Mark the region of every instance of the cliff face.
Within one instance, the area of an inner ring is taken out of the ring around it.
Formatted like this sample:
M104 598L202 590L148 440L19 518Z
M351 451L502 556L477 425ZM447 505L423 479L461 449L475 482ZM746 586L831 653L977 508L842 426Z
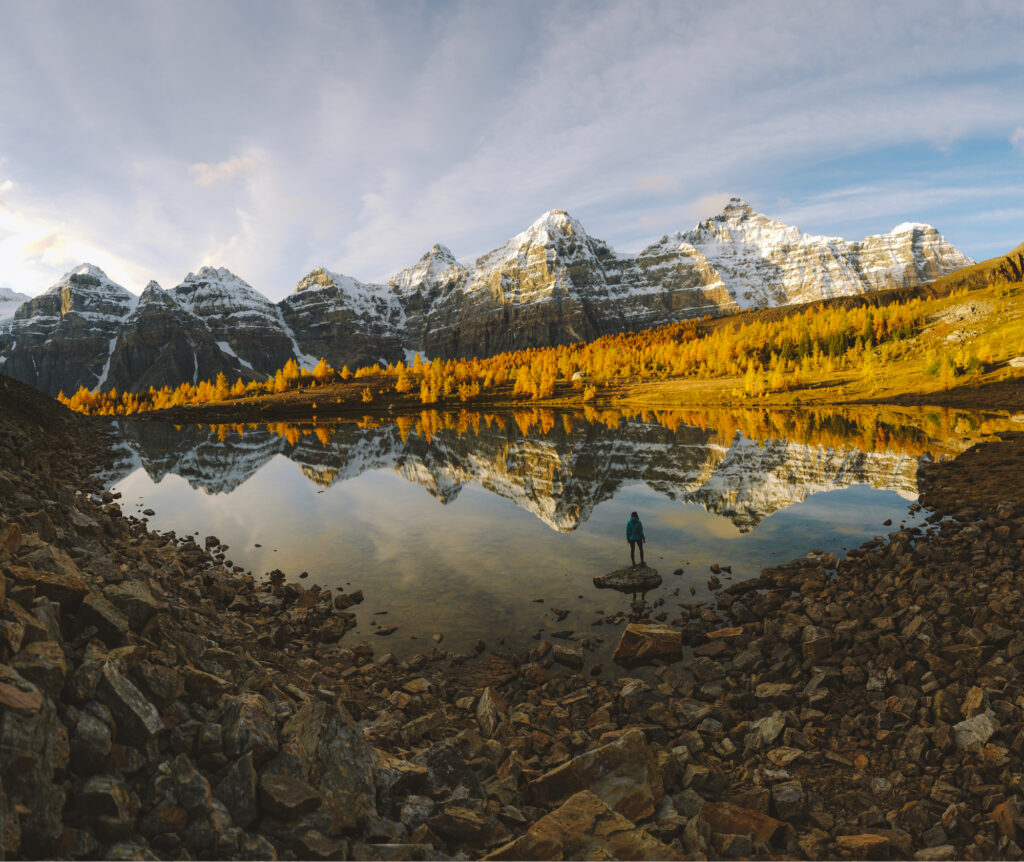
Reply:
M191 276L177 289L167 293L152 281L138 298L110 280L99 268L86 264L72 271L46 293L24 304L0 331L0 371L52 394L73 392L83 385L91 389L131 391L214 378L222 371L232 380L262 378L293 356L294 344L285 333L279 310L253 290L237 291L234 301L208 279ZM212 272L231 284L226 270ZM254 367L245 357L264 358ZM236 355L234 345L244 352Z
M121 325L111 358L106 383L121 390L138 391L151 387L176 386L182 381L195 382L212 379L222 372L232 381L239 377L247 380L264 377L227 348L220 346L207 325L183 307L170 292L164 291L154 282L150 282L141 296L137 305Z
M307 275L300 281L295 291L279 304L283 320L293 333L308 357L325 357L334 367L370 365L382 359L388 362L405 359L402 346L405 320L404 309L396 299L371 285L366 285L353 278L318 268Z
M44 295L21 306L10 321L0 320L0 371L54 394L84 386L134 390L213 377L219 372L245 378L271 374L293 356L309 368L322 356L336 367L409 360L413 351L440 358L492 355L497 352L567 343L691 318L921 284L972 263L930 226L911 224L856 242L809 235L759 213L736 198L722 212L686 232L668 235L635 255L619 255L564 211L549 211L524 231L466 267L439 244L385 284L371 284L318 267L300 280L293 294L275 305L227 269L202 268L169 292L146 296L145 308L135 313L135 298L93 266L78 267Z
M700 223L693 230L674 236L677 242L690 244L701 252L722 279L732 299L744 308L758 308L863 293L886 288L919 285L972 263L929 225L903 223L887 234L870 236L859 242L804 234L798 229L757 213L743 201L734 197L721 214Z
M113 282L97 267L85 264L70 272L45 293L23 304L0 331L0 372L53 394L62 389L72 391L80 385L105 388L109 363L122 322L137 304L137 297Z

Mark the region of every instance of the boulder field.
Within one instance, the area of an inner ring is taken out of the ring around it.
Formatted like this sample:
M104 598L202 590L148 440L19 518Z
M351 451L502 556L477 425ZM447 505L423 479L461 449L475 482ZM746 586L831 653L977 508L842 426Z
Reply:
M7 858L557 859L564 858L1020 858L1024 775L1024 594L1024 509L1016 498L986 502L969 464L991 465L991 449L968 451L965 462L931 465L923 477L928 526L890 533L836 560L812 555L718 590L714 603L682 606L676 620L636 620L624 630L615 666L598 667L585 647L571 639L517 654L487 650L465 656L437 648L404 661L348 636L361 597L293 583L280 571L259 578L233 565L222 542L150 531L89 478L109 454L101 424L72 414L26 387L0 377L0 849ZM968 482L976 495L965 505L958 482Z

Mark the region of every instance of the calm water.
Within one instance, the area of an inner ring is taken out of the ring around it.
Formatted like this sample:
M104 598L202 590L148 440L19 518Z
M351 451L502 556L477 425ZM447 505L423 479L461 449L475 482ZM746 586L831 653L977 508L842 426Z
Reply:
M352 642L371 636L375 622L399 625L393 636L370 638L377 651L403 655L432 649L434 632L445 635L443 647L468 652L477 638L519 649L535 644L534 635L574 629L576 638L599 638L597 656L608 655L619 628L593 622L628 606L629 596L594 589L591 578L630 562L623 528L631 510L639 511L648 536L647 559L665 580L647 599L664 599L670 620L678 615L679 603L706 600L710 564L731 565L734 580L758 575L761 568L818 550L838 552L918 520L907 508L917 497L916 474L920 458L964 447L963 433L977 433L983 420L946 415L734 413L570 417L544 412L505 417L425 415L419 423L254 428L192 427L179 430L156 423L123 423L123 460L108 479L129 515L153 508L152 528L220 537L232 561L260 575L277 568L339 591L362 588L367 600L356 609L360 626L345 637ZM569 616L557 623L550 608L568 609Z

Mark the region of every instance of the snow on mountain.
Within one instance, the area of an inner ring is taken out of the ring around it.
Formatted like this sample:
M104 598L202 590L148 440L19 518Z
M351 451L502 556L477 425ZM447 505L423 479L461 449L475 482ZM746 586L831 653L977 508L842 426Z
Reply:
M203 321L218 342L226 342L239 360L265 374L271 374L295 356L309 362L282 314L281 309L228 269L204 266L196 273L189 273L182 282L170 292L182 308Z
M123 319L135 306L138 297L110 279L101 268L85 262L63 276L59 281L48 289L42 297L60 297L60 317L74 312L81 315Z
M389 285L400 294L407 294L421 290L429 291L448 283L457 281L466 272L467 267L457 261L451 251L444 245L436 244L412 266L403 269L389 280Z
M10 319L22 304L32 298L27 295L16 292L9 288L0 288L0 321Z
M233 318L238 322L248 324L250 319L255 318L268 322L276 320L275 305L242 279L227 269L204 266L196 273L191 272L172 291L175 300L189 312L208 318L214 317Z
M766 307L862 293L880 289L920 284L972 263L929 225L903 223L888 234L870 236L858 242L848 242L840 238L808 235L795 228L756 212L744 200L733 197L720 214L705 220L691 230L674 235L674 240L697 249L721 278L732 298L741 308Z
M0 328L0 372L54 394L62 389L71 393L82 384L91 388L105 380L111 354L115 346L119 327L137 304L139 298L108 278L100 268L90 264L83 264L66 274L43 294L21 304L11 319Z
M276 305L228 269L205 266L168 292L151 282L139 299L109 279L99 268L83 263L41 296L19 305L6 322L0 314L0 371L51 392L104 384L127 388L171 384L219 372L250 377L271 374L293 357L309 369L322 357L338 368L404 360L413 352L441 358L491 355L498 352L577 341L688 319L925 283L972 262L927 224L903 223L890 232L855 241L812 235L759 213L737 197L720 212L687 231L667 235L636 254L618 254L564 210L547 211L528 228L468 266L458 262L450 250L439 243L384 284L367 283L320 267L300 279L294 292ZM128 338L128 331L146 327L146 338ZM119 358L114 353L134 343L131 356Z

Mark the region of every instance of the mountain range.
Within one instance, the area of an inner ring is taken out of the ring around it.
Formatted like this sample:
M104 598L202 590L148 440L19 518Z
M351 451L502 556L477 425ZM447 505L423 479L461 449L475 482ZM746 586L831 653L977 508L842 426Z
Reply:
M168 291L151 281L138 297L112 281L97 267L83 263L40 296L23 302L9 319L0 319L0 372L53 394L85 387L134 391L212 378L222 371L231 379L265 378L293 356L309 368L322 356L336 368L411 359L414 350L430 358L486 356L505 351L592 339L601 335L636 330L704 315L723 315L747 308L764 308L924 283L973 263L929 225L902 223L890 232L856 241L809 235L755 211L735 197L721 212L687 231L665 236L637 254L618 254L606 243L588 235L579 221L559 209L544 214L526 230L469 265L461 264L445 246L436 245L384 284L370 284L319 267L303 277L289 296L275 304L227 269L204 267Z

